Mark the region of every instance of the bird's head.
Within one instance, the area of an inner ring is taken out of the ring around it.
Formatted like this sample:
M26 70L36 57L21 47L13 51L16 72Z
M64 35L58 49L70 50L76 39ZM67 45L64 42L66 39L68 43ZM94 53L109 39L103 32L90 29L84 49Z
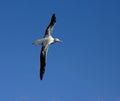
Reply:
M54 42L61 42L63 41L57 38L54 38Z

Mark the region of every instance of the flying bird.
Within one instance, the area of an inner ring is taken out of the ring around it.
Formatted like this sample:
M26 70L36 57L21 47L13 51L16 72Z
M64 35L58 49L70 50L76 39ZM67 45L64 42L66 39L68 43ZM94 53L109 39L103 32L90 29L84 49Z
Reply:
M56 18L55 14L53 14L49 25L48 26L45 32L45 34L43 38L35 40L33 43L35 45L42 45L42 46L40 54L40 78L42 81L45 72L46 66L46 59L49 46L51 44L58 42L63 42L61 40L57 38L53 38L52 35L52 31L54 26L56 22Z

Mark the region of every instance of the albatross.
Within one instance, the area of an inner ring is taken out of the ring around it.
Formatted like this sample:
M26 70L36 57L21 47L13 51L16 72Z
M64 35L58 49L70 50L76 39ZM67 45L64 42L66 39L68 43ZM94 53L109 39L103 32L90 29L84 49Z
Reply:
M52 31L54 26L56 22L56 18L55 14L53 14L49 25L48 26L45 32L45 34L43 38L35 40L33 43L35 45L42 45L42 46L40 54L40 78L42 81L45 72L46 66L46 59L49 46L51 44L58 42L63 42L61 40L57 38L53 38L52 35Z

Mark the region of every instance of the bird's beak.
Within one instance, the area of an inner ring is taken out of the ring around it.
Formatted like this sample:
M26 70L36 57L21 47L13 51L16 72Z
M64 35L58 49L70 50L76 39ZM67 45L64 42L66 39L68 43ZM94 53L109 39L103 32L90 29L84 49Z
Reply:
M59 42L64 42L61 40L59 40Z

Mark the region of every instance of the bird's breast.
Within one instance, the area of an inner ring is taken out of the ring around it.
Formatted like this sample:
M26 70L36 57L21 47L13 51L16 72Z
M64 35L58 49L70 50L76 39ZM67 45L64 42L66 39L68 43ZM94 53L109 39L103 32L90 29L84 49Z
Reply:
M54 42L54 38L50 36L48 37L46 37L43 44L46 45L50 44Z

